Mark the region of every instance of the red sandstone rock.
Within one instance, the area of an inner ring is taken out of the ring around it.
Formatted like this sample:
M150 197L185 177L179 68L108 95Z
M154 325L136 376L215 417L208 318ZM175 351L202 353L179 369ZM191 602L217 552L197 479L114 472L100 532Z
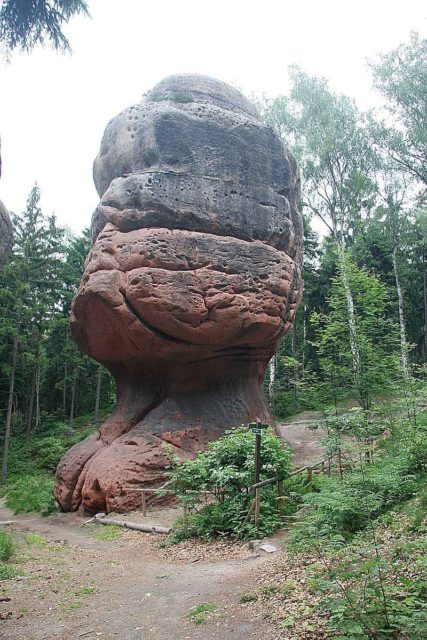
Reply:
M256 419L272 422L262 389L265 368L280 338L292 323L302 291L301 274L302 221L299 211L299 178L294 159L271 130L261 122L253 106L239 92L215 80L199 76L171 76L157 85L140 104L132 106L108 124L93 170L101 201L92 221L94 244L88 257L80 289L74 301L71 320L74 338L83 350L109 369L118 383L118 409L97 432L68 452L57 468L55 496L66 511L83 505L87 510L127 511L139 504L139 494L127 490L135 485L154 486L162 485L168 460L163 444L168 442L182 461L189 458L230 427Z

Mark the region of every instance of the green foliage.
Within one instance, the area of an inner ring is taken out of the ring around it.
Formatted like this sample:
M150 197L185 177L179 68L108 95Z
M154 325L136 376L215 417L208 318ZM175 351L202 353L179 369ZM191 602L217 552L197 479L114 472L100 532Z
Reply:
M419 418L416 425L407 420L402 420L384 443L384 453L371 464L362 461L354 470L345 473L342 481L335 477L323 477L318 480L318 493L308 493L303 499L304 508L300 522L293 530L289 538L289 543L299 550L322 544L340 545L343 540L349 540L354 533L364 529L374 520L395 506L412 498L419 489L421 480L427 472L427 416L424 412ZM353 427L346 432L357 433L360 428L358 421L353 416L347 423L353 423ZM366 430L361 433L366 437ZM378 427L371 428L374 432Z
M93 426L89 425L86 429L71 431L66 423L54 419L49 427L49 430L46 435L42 433L29 440L22 437L14 439L14 446L10 453L9 465L11 481L18 476L24 476L27 474L37 474L54 473L58 463L66 451L72 446L87 436L93 430Z
M403 171L407 171L414 176L416 180L421 180L426 188L427 182L427 172L426 168L427 150L427 94L426 90L427 82L427 39L413 32L410 36L409 42L403 44L394 50L381 56L380 61L370 64L374 74L374 83L387 99L387 108L394 118L397 126L392 129L383 125L381 132L382 136L381 142L387 149L389 154Z
M7 56L15 49L30 51L38 44L50 43L55 50L70 51L70 46L68 40L63 32L63 28L68 22L72 16L80 14L89 15L87 4L84 0L31 0L31 2L23 2L19 0L3 0L0 10L0 44Z
M6 563L0 562L0 581L14 578L17 574L16 570L13 567Z
M340 266L338 275L332 279L331 293L328 300L329 314L312 314L311 321L317 328L317 338L315 343L324 377L330 384L330 395L333 396L336 388L344 389L356 396L363 408L368 409L375 397L381 393L389 393L400 374L399 362L395 355L398 348L398 335L396 325L387 317L388 297L386 288L377 278L346 259L346 265ZM348 318L348 301L343 271L344 267L352 296L356 340L359 357L359 367L356 375L354 371L354 355L352 351L350 329Z
M213 612L215 612L218 608L218 606L212 603L201 603L191 609L187 615L187 618L192 622L197 625L205 623Z
M14 552L14 547L13 542L11 536L7 532L0 530L0 561L4 562L5 561L9 560L12 556Z
M45 549L47 545L46 537L45 539L42 535L36 534L27 534L25 539L27 543L27 544L32 545L39 549Z
M411 544L395 543L385 556L381 554L375 537L364 538L358 545L335 552L335 558L324 558L323 567L311 581L312 589L323 595L319 607L328 615L328 626L335 637L351 640L385 640L389 638L404 638L408 640L421 640L426 637L427 629L427 565L425 561L425 554L427 550L427 537L421 537Z
M122 532L121 528L117 525L113 524L106 525L100 525L100 528L95 532L93 536L96 540L103 541L112 541L120 539L122 536Z
M231 536L242 538L255 535L256 531L253 522L253 518L246 518L253 499L253 493L248 493L247 488L253 483L255 471L254 452L255 437L244 425L229 431L220 439L210 444L207 451L199 454L193 459L181 465L175 465L170 475L169 487L188 508L190 514L182 520L175 533L175 539L193 536ZM261 480L276 476L285 479L289 473L290 465L290 450L268 429L262 436L261 453ZM282 522L277 505L277 486L264 487L262 494L259 535L267 535L279 528ZM208 499L205 494L198 492L208 492Z
M58 508L52 494L54 481L52 477L40 474L38 475L30 475L23 477L18 477L7 486L6 506L11 509L16 513L36 512L46 516L58 510Z

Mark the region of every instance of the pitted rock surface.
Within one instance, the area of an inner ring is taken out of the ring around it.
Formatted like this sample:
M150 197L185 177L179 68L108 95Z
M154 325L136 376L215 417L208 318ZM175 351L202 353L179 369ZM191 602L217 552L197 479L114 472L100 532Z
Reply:
M55 494L63 509L126 511L139 504L139 495L128 490L136 485L157 486L163 481L168 460L163 443L169 443L181 460L188 459L229 428L258 418L273 422L261 390L265 368L283 334L291 326L301 295L302 220L299 210L299 173L294 159L272 130L262 123L254 107L239 92L221 82L201 75L170 76L158 84L140 103L127 109L108 123L94 167L94 178L101 200L92 220L94 242L72 310L72 333L82 349L109 369L118 383L118 404L115 413L91 437L71 449L57 467Z

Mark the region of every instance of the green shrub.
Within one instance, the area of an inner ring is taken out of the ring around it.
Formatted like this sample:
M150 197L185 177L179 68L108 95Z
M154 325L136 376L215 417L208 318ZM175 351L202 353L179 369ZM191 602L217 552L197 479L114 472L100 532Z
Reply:
M414 425L407 420L402 421L383 445L382 455L371 464L361 463L358 469L345 473L342 481L335 477L324 477L318 480L318 493L310 493L303 497L304 507L300 521L293 529L289 537L290 545L300 549L319 544L319 540L340 542L343 538L347 539L356 532L362 530L371 522L395 506L401 504L410 499L420 490L427 467L427 429L424 415L418 424Z
M381 556L375 542L375 536L366 536L362 543L345 548L323 563L325 568L318 570L316 576L310 580L312 590L321 594L320 608L327 616L328 626L334 637L350 640L385 640L389 639L422 640L427 636L427 564L425 558L427 547L427 537L421 538L414 543L407 544L397 543L388 553L386 558Z
M300 392L296 397L293 390L285 391L278 391L275 394L274 409L275 418L276 416L280 421L304 411L321 411L323 407L322 403L314 392L312 387L308 392Z
M0 561L6 561L10 559L13 554L14 550L13 542L11 536L6 532L0 530Z
M44 433L35 435L29 440L23 437L14 439L14 444L9 453L9 475L12 479L17 476L21 476L28 473L33 474L38 473L54 473L57 465L60 460L69 448L81 440L92 431L92 429L76 432L71 432L66 424L58 421L51 427L54 431L53 435Z
M6 505L16 513L36 512L46 516L52 513L58 509L57 505L53 497L53 488L54 482L53 478L43 475L31 475L24 477L20 477L16 479L7 486Z
M277 503L277 487L273 485L262 488L259 531L254 530L253 518L246 518L254 497L247 489L253 483L255 470L254 453L255 435L243 426L226 432L222 438L210 444L207 451L199 454L193 459L181 465L175 464L170 475L169 487L188 508L189 515L178 523L174 536L175 540L193 536L230 536L241 538L257 535L269 535L279 528L282 522ZM276 476L284 479L289 475L291 452L269 429L262 435L260 480ZM209 492L210 500L203 494L197 492Z

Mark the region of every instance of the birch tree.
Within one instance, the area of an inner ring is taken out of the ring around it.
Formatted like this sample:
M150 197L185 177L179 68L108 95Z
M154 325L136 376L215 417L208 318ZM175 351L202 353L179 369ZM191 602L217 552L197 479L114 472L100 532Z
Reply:
M352 355L353 375L357 386L361 376L361 364L353 297L347 273L346 251L354 235L362 226L366 217L370 215L375 199L375 192L373 178L374 160L363 119L352 100L346 96L334 94L325 79L309 76L297 68L293 68L290 73L293 84L289 98L279 98L268 105L265 114L266 118L287 141L296 154L301 166L304 180L303 206L322 221L334 240L347 304L348 336Z
M422 38L414 31L407 42L380 57L377 61L371 62L374 85L386 98L385 108L387 116L379 126L382 131L382 148L401 170L412 176L416 182L422 185L421 199L426 199L427 181L427 38Z

